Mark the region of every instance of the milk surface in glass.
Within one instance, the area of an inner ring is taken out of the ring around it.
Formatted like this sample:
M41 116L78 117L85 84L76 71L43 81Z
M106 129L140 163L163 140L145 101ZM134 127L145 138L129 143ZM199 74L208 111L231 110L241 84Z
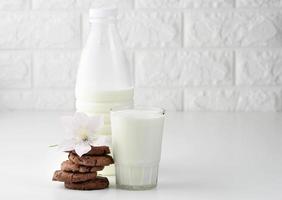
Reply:
M131 109L125 109L113 111L111 112L112 130L112 136L114 155L116 170L116 181L117 187L127 189L149 189L155 187L157 183L158 173L158 168L160 160L163 129L164 121L164 114L162 109L152 109L135 108Z

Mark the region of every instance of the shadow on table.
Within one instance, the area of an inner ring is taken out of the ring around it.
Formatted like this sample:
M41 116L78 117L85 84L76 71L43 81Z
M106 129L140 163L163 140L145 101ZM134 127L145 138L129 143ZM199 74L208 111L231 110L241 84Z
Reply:
M158 190L173 191L179 191L177 190L183 191L183 190L187 191L210 190L217 190L226 189L226 185L223 184L223 183L218 176L207 176L207 174L200 170L195 170L189 169L185 167L180 168L182 169L168 168L161 168L159 176L158 186Z

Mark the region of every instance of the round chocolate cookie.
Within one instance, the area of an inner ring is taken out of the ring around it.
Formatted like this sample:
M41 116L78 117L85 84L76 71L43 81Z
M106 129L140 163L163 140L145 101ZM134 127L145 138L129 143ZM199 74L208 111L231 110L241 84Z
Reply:
M95 156L110 154L110 150L108 146L91 146L91 150L87 153L83 155L97 155ZM70 151L75 154L76 154L75 151Z
M53 177L53 181L68 182L79 182L91 180L96 178L97 174L97 172L85 173L78 173L66 172L61 170L57 170L56 172L55 170Z
M109 182L107 178L105 177L101 177L97 176L96 179L93 179L88 181L75 183L65 182L65 187L69 189L80 190L93 190L104 189L108 187L109 186Z
M73 162L69 160L64 161L61 165L61 170L68 172L79 172L81 173L94 172L103 170L105 168L102 166L93 166L95 167L84 166L76 164Z
M80 165L89 166L106 166L114 163L114 161L112 157L108 155L100 156L87 156L85 155L81 156L81 157L73 153L69 153L69 157L68 155L69 160L70 160L76 164Z

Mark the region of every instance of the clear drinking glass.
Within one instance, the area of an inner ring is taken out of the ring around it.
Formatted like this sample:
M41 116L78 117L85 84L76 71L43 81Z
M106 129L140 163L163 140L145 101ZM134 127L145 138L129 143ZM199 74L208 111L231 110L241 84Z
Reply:
M158 178L158 171L161 153L161 149L163 130L165 115L165 111L160 108L138 107L124 107L122 108L115 108L111 110L112 134L112 140L116 171L116 184L118 188L133 190L141 190L150 189L156 187Z

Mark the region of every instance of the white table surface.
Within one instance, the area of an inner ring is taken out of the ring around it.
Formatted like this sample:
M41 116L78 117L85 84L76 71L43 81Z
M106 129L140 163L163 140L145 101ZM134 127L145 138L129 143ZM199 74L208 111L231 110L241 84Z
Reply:
M114 178L110 178L112 183L109 189L97 191L75 191L64 189L63 184L51 181L53 171L59 168L61 162L66 158L65 154L47 146L59 142L62 138L62 129L59 118L63 113L51 113L1 112L0 117L0 179L0 199L43 200L60 200L127 199L162 199L208 200L219 199L229 200L238 199L250 200L254 199L273 200L282 200L282 114L268 113L238 113L234 114L222 113L168 113L163 141L162 157L159 174L159 183L157 188L149 191L130 191L115 189Z

